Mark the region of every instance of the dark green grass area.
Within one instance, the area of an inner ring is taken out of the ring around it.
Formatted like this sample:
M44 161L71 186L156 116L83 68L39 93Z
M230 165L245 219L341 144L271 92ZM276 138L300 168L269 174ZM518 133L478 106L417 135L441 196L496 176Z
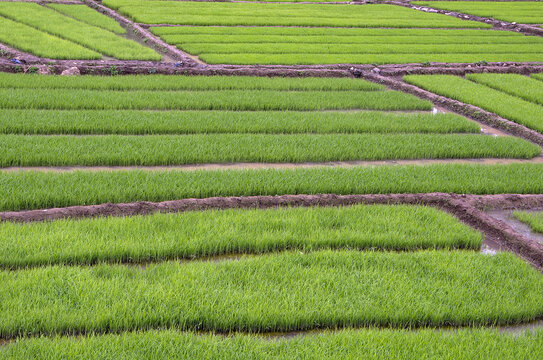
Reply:
M47 7L51 8L65 15L88 24L102 28L118 34L125 34L126 30L115 20L101 13L86 5L60 4L47 4Z
M466 77L468 79L506 93L543 106L543 82L523 75L515 74L467 74Z
M118 0L105 0L104 5L117 10L122 14L128 16L137 22L152 24L216 25L249 25L318 26L343 27L364 27L453 28L489 28L490 25L457 19L445 15L425 13L402 7L387 5L367 5L354 7L350 5L294 4L222 3L162 1Z
M327 248L409 250L429 248L466 249L477 249L481 247L482 235L461 223L452 216L429 207L415 206L358 205L349 207L285 208L261 210L216 210L117 218L115 217L79 220L62 220L50 222L25 224L15 223L0 223L0 267L13 268L51 264L91 264L99 262L136 262L183 258L188 259L226 254L261 253L291 249L306 251Z
M179 360L184 359L249 359L253 360L270 359L337 359L340 353L342 359L390 359L407 360L428 358L453 360L460 359L501 359L505 360L536 359L543 357L543 331L525 332L518 334L502 333L495 329L479 329L440 331L429 329L412 331L406 330L374 329L328 331L307 336L298 336L287 339L268 339L260 336L236 334L229 336L183 332L173 329L158 331L154 330L142 332L124 333L117 335L95 335L84 337L21 338L16 342L0 347L0 358L7 360L17 359L22 360L92 359L96 360L133 359Z
M101 59L101 54L61 38L47 34L36 29L0 16L0 42L22 51L34 54L41 57L53 59Z
M146 109L207 110L321 110L356 109L379 110L429 110L433 108L432 102L419 99L412 95L394 91L283 91L267 90L224 90L202 91L109 91L87 90L53 89L39 89L35 90L21 89L0 89L0 108L41 109Z
M98 172L82 171L60 173L24 171L0 174L0 210L21 210L96 204L142 201L161 201L188 198L203 198L217 196L237 196L332 193L337 194L368 194L448 192L474 194L543 194L543 164L482 165L442 164L422 166L385 166L371 167L262 170L192 171L102 171Z
M543 233L543 212L538 212L518 211L514 211L511 215L512 217L529 225L532 230L539 233Z
M124 38L114 33L96 26L90 25L86 23L64 15L52 9L33 3L0 2L0 15L50 34L73 42L108 56L123 60L161 60L162 57L152 49L144 46L135 41Z
M271 90L302 91L313 90L322 91L359 90L363 91L384 90L384 86L360 79L348 78L301 78L241 76L208 76L156 75L131 75L98 77L92 76L65 77L61 76L42 76L23 74L0 73L0 88L51 89L119 90L168 90L172 91L179 90Z
M427 113L392 113L367 111L335 112L317 112L265 111L244 112L222 111L151 111L111 110L23 110L0 110L0 133L7 134L106 134L141 135L164 134L259 133L274 134L319 133L457 133L478 133L482 130L478 124L456 114L442 113L433 114Z
M0 166L70 166L79 165L90 166L107 165L111 166L136 165L177 165L211 163L230 163L243 162L266 163L346 161L363 160L481 158L532 158L541 154L541 147L519 138L475 135L393 134L298 134L280 135L258 134L198 134L181 136L169 135L129 136L112 135L78 136L0 135Z
M543 4L536 1L507 1L503 2L481 1L418 1L413 4L426 6L479 16L492 18L504 21L531 24L543 24Z
M297 252L247 257L232 261L148 264L145 268L137 266L101 265L90 267L59 266L0 272L0 335L5 337L38 334L78 333L132 330L175 326L182 330L195 330L264 332L359 326L391 326L395 327L485 325L513 324L532 320L543 315L543 278L539 272L513 254L501 253L491 256L469 251L433 251L411 253L340 251Z
M440 63L464 63L497 62L509 61L514 62L543 62L543 53L516 53L512 52L507 54L499 53L474 53L424 54L332 54L327 53L319 54L267 54L249 53L235 54L203 53L199 55L199 58L209 64L222 64L249 65L253 64L270 65L295 65L300 64L307 65L330 64L386 64L419 63L435 62Z
M450 75L410 75L403 77L407 82L438 94L480 107L491 112L493 112L509 120L519 123L539 132L543 132L543 107L539 105L481 84L475 83L467 79Z

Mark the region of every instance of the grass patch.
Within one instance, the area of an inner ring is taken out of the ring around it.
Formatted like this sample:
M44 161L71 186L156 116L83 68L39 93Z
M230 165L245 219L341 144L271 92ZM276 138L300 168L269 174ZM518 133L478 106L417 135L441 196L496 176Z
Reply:
M255 64L268 65L307 65L330 64L390 64L435 62L444 63L466 63L489 62L501 62L505 61L518 62L543 62L543 55L540 53L514 53L502 54L490 53L468 54L459 53L439 54L330 54L326 53L322 54L263 54L253 53L231 54L201 53L198 58L210 64L224 64L247 65Z
M65 15L88 24L119 34L125 34L126 30L115 20L97 11L86 5L47 4L46 6L51 8Z
M349 5L295 4L221 3L209 3L162 1L153 2L134 0L105 0L104 5L117 10L122 14L130 17L137 22L152 24L218 25L249 25L317 26L346 27L380 27L469 28L489 28L490 25L457 19L443 15L426 13L406 8L388 5L368 5L353 7Z
M153 75L131 75L99 77L91 76L68 77L62 76L42 76L23 74L0 73L0 88L60 89L112 90L160 90L164 91L185 90L269 90L302 91L312 90L325 91L359 90L364 91L385 90L384 86L360 79L348 78L299 78L240 76L207 76Z
M25 89L0 89L0 108L39 109L121 109L192 110L323 110L356 109L379 110L430 110L434 107L431 102L419 99L412 95L395 91L306 91L300 92L265 90L252 90L168 91L111 91L52 89L40 89L29 91Z
M62 173L24 171L0 174L0 187L3 191L0 200L0 209L4 211L98 204L110 202L115 203L139 201L161 201L188 198L203 198L217 196L237 196L332 193L339 194L371 194L450 192L461 194L543 194L543 165L537 164L485 165L442 164L422 166L383 166L373 167L246 170L210 171L145 171L141 170L92 172L82 171Z
M268 339L253 335L234 334L227 337L218 335L186 332L180 332L175 329L168 330L125 333L118 335L94 335L83 337L23 338L0 348L0 353L4 359L58 360L72 358L82 358L99 360L112 359L137 359L152 358L157 360L184 359L208 359L219 358L228 360L241 358L246 359L330 359L339 356L350 359L361 358L369 359L384 358L405 360L426 358L475 359L483 355L489 358L509 360L516 359L535 359L543 357L543 331L539 330L518 334L502 333L495 329L479 329L440 331L429 329L413 331L405 330L375 329L327 331L309 336L298 336L287 339Z
M30 53L40 57L55 59L100 59L102 56L98 53L66 40L50 35L28 26L8 19L0 16L0 42L22 51Z
M535 79L525 76L517 74L467 74L466 78L481 84L483 84L492 88L540 105L543 105L543 83Z
M393 113L368 111L354 112L315 112L265 111L247 112L219 111L185 111L79 110L0 110L0 133L7 134L117 134L128 135L242 133L290 134L301 133L418 133L478 133L482 130L478 124L456 114L444 113L431 114L427 113Z
M54 264L91 264L99 262L136 262L182 258L193 258L226 254L261 253L291 249L306 251L327 248L409 250L429 248L468 249L477 249L481 247L482 235L461 223L454 217L430 207L416 206L357 205L349 207L296 208L194 211L177 214L158 214L119 218L115 217L79 220L64 220L32 224L0 223L0 267L9 268Z
M543 118L540 116L543 111L543 107L539 105L532 103L515 96L496 90L484 85L475 83L471 81L460 77L448 75L409 75L404 77L407 82L438 94L480 107L484 109L495 113L505 118L526 126L536 131L543 132Z
M519 211L515 211L510 215L513 217L520 221L521 221L529 225L532 230L539 233L543 233L543 212L535 212Z
M160 60L161 56L150 48L145 47L134 41L123 38L111 32L95 26L85 23L64 15L52 9L33 3L25 3L3 2L0 5L0 15L4 16L50 34L69 40L105 55L114 57L123 60ZM27 15L32 13L32 17Z
M62 136L0 135L0 166L70 166L77 165L92 166L107 165L111 166L124 165L181 165L188 164L245 162L264 163L348 161L361 160L418 159L485 158L532 158L541 154L541 147L516 137L496 137L475 135L369 134L316 135L312 134L278 135L254 134L208 134L179 136L171 135L128 136Z
M114 265L100 265L93 267L72 267L60 266L0 272L0 332L1 336L116 331L176 326L183 330L240 331L281 331L373 325L384 326L496 325L529 321L543 315L543 276L522 260L509 253L500 253L494 256L464 251L434 251L395 253L340 251L297 252L242 258L236 261L151 264L145 268Z

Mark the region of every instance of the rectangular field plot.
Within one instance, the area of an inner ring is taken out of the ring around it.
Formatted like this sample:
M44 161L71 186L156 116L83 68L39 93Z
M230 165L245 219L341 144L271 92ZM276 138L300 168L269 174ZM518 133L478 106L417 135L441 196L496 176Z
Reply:
M456 218L432 208L419 206L358 205L350 207L284 208L263 210L222 210L187 212L178 214L159 214L119 218L107 218L80 220L64 220L51 222L27 224L5 223L0 224L0 268L9 268L53 264L91 264L99 262L136 262L245 253L262 253L292 249L306 251L327 248L406 250L430 248L457 248L476 249L480 247L482 239L481 234L460 223Z
M437 331L433 329L411 331L407 330L373 329L326 331L320 334L302 335L286 339L280 338L265 338L255 335L232 334L228 336L183 332L172 329L158 331L132 332L115 335L93 335L80 337L28 338L4 345L2 355L4 359L31 360L92 359L145 359L151 357L156 360L209 359L219 359L232 360L241 358L274 360L333 359L341 352L343 358L354 359L360 358L371 359L378 355L384 358L403 360L427 358L440 359L445 353L449 359L475 359L483 355L488 358L505 360L536 359L543 357L543 330L521 332L520 334L502 333L494 329L480 329Z
M479 75L468 75L464 78L448 75L412 75L403 77L407 82L444 96L477 106L537 131L543 132L543 109L542 102L543 82L516 75L508 75L483 74Z
M535 36L526 36L512 32L488 30L384 29L356 29L284 27L190 27L151 27L151 31L167 42L186 52L196 55L205 62L212 63L243 64L315 64L338 63L396 63L506 61L543 61L543 39Z
M74 267L58 266L0 272L0 335L4 337L35 334L76 333L130 330L173 326L186 330L239 331L289 331L317 328L375 325L408 327L416 326L509 324L532 320L543 315L543 279L540 273L522 260L509 253L500 253L490 257L473 251L434 251L407 253L336 251L298 252L242 258L234 261L177 263L169 262L140 267L113 265L99 265L91 267Z
M129 136L112 135L108 136L66 136L0 135L0 167L19 166L119 166L142 165L146 166L229 163L249 162L254 163L292 163L338 161L405 159L520 158L528 159L540 155L541 147L518 138L474 135L390 134L303 134L281 135L253 134L210 134L181 136L169 135Z
M485 1L417 1L412 4L427 6L439 9L443 9L477 16L493 18L498 20L528 24L543 24L543 3L535 1L501 1L497 2Z
M465 21L444 15L426 13L402 7L387 5L369 5L355 6L349 5L295 4L228 3L206 2L150 1L132 0L107 0L102 3L137 22L149 24L211 25L217 25L298 26L359 27L434 28L490 28L490 25L476 22Z
M85 23L105 29L118 34L125 34L126 31L118 22L111 18L96 11L88 6L84 5L49 4L47 6L63 14Z
M68 16L52 8L48 8L35 3L1 2L0 7L0 19L7 18L14 21L16 25L12 28L7 28L11 35L19 24L24 24L38 31L64 39L70 44L77 44L101 54L123 60L160 60L161 56L153 50L134 41L122 37L115 33L105 29L112 27L112 23L100 17L104 16L89 8L84 12L77 12ZM70 46L58 44L61 50L56 50L70 53ZM89 15L89 11L96 13L95 17ZM115 26L115 32L123 31ZM78 52L73 55L77 58ZM27 50L32 50L27 46Z
M41 134L45 135L64 134L107 134L130 135L185 134L299 134L307 133L320 134L359 134L363 133L380 134L409 133L432 134L461 133L480 133L481 129L478 124L458 115L445 113L406 113L367 111L306 111L302 112L286 111L164 111L102 110L0 110L0 134Z
M142 201L162 201L189 198L204 198L216 196L237 196L334 193L339 194L372 194L450 192L462 194L534 194L543 193L543 164L480 165L452 164L440 165L421 166L383 166L373 167L289 169L208 171L146 171L140 170L118 171L36 172L27 171L11 172L0 172L0 184L3 190L0 200L0 211L38 209L69 206Z

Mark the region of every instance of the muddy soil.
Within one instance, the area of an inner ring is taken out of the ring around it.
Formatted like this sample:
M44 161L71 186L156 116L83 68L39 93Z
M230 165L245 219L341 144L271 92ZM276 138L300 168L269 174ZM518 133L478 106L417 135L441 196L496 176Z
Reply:
M510 226L513 230L522 235L528 238L541 244L543 244L543 234L533 231L530 226L512 217L511 214L512 211L508 210L493 210L487 212L490 216L503 222ZM543 209L531 209L527 211L533 212L537 211L539 212L543 211Z

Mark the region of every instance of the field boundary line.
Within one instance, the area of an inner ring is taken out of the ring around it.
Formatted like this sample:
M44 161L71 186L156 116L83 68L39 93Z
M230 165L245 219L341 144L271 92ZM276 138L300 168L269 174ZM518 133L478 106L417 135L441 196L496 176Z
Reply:
M400 6L428 13L440 14L454 17L463 20L481 22L487 24L493 25L493 27L498 29L522 33L528 35L532 35L543 36L543 28L538 27L525 24L519 24L505 21L497 20L493 18L477 16L453 11L438 9L427 6L418 5L414 5L409 2L398 1L394 0L387 0L378 3Z
M518 233L509 225L486 214L483 209L490 207L509 206L520 206L526 202L528 207L543 207L543 195L518 195L514 194L492 195L489 200L485 200L486 195L459 195L452 193L429 193L425 194L380 194L358 195L340 195L330 194L308 195L255 196L241 197L215 197L199 199L194 198L159 202L144 201L129 203L91 205L10 212L0 212L0 221L23 222L31 222L61 219L71 219L107 216L123 216L144 215L159 212L164 213L219 209L268 208L294 206L342 206L360 204L385 204L389 205L404 204L433 206L456 216L459 220L484 234L485 240L511 251L527 261L539 270L543 270L543 245Z
M511 135L525 139L543 147L543 134L497 115L484 109L439 95L407 83L402 80L390 77L386 77L372 72L367 72L360 75L364 79L385 85L391 89L400 91L412 94L420 98L428 100L439 106L458 114L460 114L477 121L492 127L503 131Z

